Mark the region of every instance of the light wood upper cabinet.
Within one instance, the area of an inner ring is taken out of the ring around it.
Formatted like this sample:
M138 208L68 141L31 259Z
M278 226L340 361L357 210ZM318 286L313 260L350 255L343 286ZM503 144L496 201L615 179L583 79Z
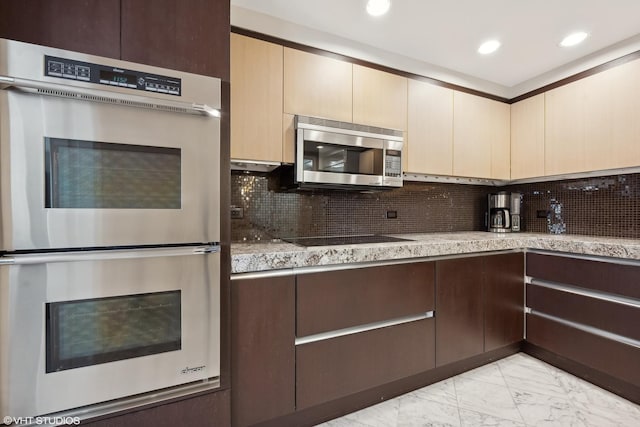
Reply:
M546 93L545 110L545 175L596 171L619 168L640 166L640 59L628 63L551 90Z
M583 79L554 89L545 93L545 175L552 175L586 171L584 150L585 116L585 107L587 95L587 86Z
M297 114L349 122L352 122L352 64L327 57L288 48L284 48L284 112L293 115Z
M453 90L416 80L408 79L408 118L407 131L405 135L407 166L407 172L440 175L452 175L453 171Z
M540 94L511 105L511 179L517 179L544 176L545 172L544 154L545 114L544 94Z
M636 60L589 77L585 80L587 95L587 101L585 105L585 169L590 170L598 170L640 166L640 60Z
M357 65L353 65L353 123L402 130L406 130L407 122L407 78L385 72Z
M236 159L270 161L281 162L283 155L283 115L283 46L231 33L231 158Z
M504 103L454 90L454 119L453 142L453 175L457 176L500 179L510 179L510 106Z

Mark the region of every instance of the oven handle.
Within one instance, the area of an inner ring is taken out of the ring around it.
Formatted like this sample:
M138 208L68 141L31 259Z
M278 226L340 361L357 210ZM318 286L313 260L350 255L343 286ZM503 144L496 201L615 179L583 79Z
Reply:
M131 95L97 89L81 88L60 84L23 79L4 76L0 76L0 84L2 89L14 88L32 94L103 103L127 107L133 107L164 111L174 113L182 113L200 115L220 118L220 111L208 105L178 101L167 100L136 95Z
M0 265L28 265L67 262L106 260L126 259L179 256L200 255L212 254L220 251L220 246L216 244L211 245L191 246L163 248L124 249L102 250L75 252L58 252L23 254L17 254L0 257Z

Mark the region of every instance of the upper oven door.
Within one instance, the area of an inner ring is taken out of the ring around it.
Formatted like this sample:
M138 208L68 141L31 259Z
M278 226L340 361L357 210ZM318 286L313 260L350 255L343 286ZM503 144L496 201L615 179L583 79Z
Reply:
M219 119L210 115L158 110L150 108L132 107L110 101L106 96L115 96L106 92L104 99L96 89L82 99L48 89L37 91L10 87L0 91L0 250L7 250L148 245L211 242L219 242Z

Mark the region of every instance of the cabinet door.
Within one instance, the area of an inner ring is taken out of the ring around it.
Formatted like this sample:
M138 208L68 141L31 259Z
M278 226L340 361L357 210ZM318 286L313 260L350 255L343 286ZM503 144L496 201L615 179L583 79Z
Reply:
M352 64L324 56L317 55L289 48L284 48L284 112L293 115L297 114L350 122L352 121Z
M83 0L59 0L55 1L0 1L0 38L5 38L91 54L114 58L120 58L120 0L87 1Z
M461 92L454 91L454 120L453 143L453 173L457 176L484 178L505 179L510 179L510 108L508 104Z
M584 143L585 161L585 170L589 171L640 166L640 59L631 62L594 75L584 79L585 89L587 93L585 109L585 139Z
M522 341L524 336L524 256L521 252L512 254L496 255L483 257L485 262L484 303L485 308L484 331L484 351L490 351L514 343Z
M258 279L231 280L231 364L232 418L234 426L247 426L291 413L295 410L295 282L294 276Z
M199 74L218 77L225 81L229 81L229 3L221 1L197 0L155 0L151 1L129 0L121 0L121 59Z
M358 65L353 65L353 123L402 130L406 130L407 122L407 78Z
M544 162L545 108L543 93L511 105L511 178L515 179L535 177L545 176Z
M407 164L407 172L441 175L452 175L453 171L453 90L419 81L410 79L408 83L408 115L407 132L405 136Z
M282 110L283 106L283 47L278 45L236 34L231 34L231 158L236 159L282 162L283 126Z
M484 316L482 283L483 261L482 257L473 257L439 261L436 262L436 366L440 366L477 355L482 353L484 349L484 331L483 324Z
M545 175L552 175L585 171L584 139L586 94L584 81L580 80L554 89L545 93Z

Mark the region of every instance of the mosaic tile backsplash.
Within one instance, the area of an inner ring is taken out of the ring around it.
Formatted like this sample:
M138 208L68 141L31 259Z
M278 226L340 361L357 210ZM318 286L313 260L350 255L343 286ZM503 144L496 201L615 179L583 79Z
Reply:
M234 172L231 177L231 204L237 211L242 210L243 218L231 220L231 239L236 242L285 238L361 234L384 234L471 231L485 230L485 217L488 193L500 191L518 191L523 194L522 217L522 231L549 233L551 221L555 231L586 235L640 238L640 174L610 176L595 178L495 187L457 184L405 182L403 188L377 192L361 192L326 190L283 192L269 190L269 178L263 175ZM394 210L398 218L387 218L389 213L392 217ZM545 213L544 218L538 218L538 213Z
M545 210L551 213L552 224L559 228L565 228L567 234L632 238L640 238L640 174L620 175L508 186L503 189L507 191L518 191L523 194L522 203L523 230L531 232L549 232L549 221L545 218L537 218L537 212Z

